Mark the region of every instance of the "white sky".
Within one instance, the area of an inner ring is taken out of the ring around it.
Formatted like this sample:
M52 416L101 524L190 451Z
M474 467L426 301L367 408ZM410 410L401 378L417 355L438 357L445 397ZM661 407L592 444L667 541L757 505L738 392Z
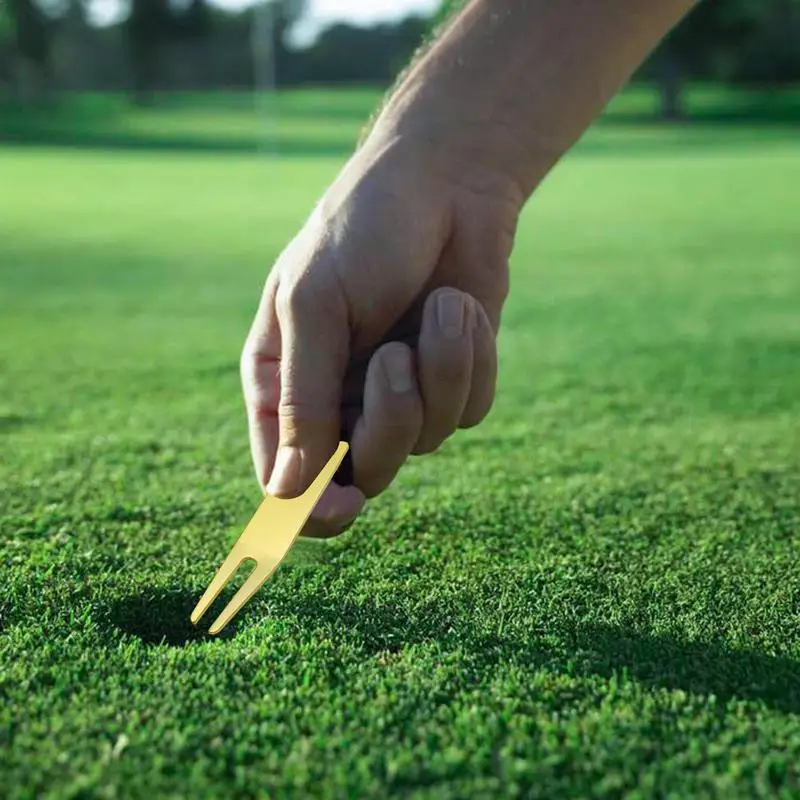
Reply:
M293 34L294 41L298 43L306 43L312 40L320 30L335 21L345 20L358 24L366 24L397 19L415 12L429 13L439 7L440 0L310 0L306 18L299 23ZM102 24L114 21L120 14L120 0L90 0L90 13L93 18ZM250 4L248 0L211 0L216 5L233 9L243 8Z
M438 8L441 0L310 0L308 17L298 24L293 39L307 41L313 38L319 30L334 21L346 20L359 24L366 24L400 18L414 12L428 13ZM237 2L235 0L216 0L223 3Z

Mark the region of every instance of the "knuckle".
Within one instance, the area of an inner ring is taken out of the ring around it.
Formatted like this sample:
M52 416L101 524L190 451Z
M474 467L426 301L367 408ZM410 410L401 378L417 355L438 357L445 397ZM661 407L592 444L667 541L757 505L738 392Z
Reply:
M275 417L274 410L264 398L258 396L254 396L248 399L248 406L251 419L255 422L261 423Z
M268 371L264 370L258 358L253 359L243 357L240 366L242 393L248 413L254 418L261 419L269 415L274 416L278 404L280 388L277 380Z
M432 378L436 383L445 384L463 384L470 378L470 365L465 353L456 354L458 355L453 354L436 359L432 368Z
M298 401L290 396L284 396L278 403L275 413L282 440L288 445L296 445L301 442L315 443L314 449L324 448L332 434L333 423L329 405Z
M309 402L303 401L296 397L290 391L284 393L279 402L277 408L277 413L280 418L287 421L298 420L313 420L319 418L320 414L318 406Z
M380 459L384 467L389 463L394 463L408 453L418 437L422 426L422 412L415 409L387 409L385 415L381 415L381 419L375 419L369 427L369 434L373 441L379 444Z
M310 312L319 313L322 309L319 294L314 285L313 281L307 277L303 277L297 280L282 282L276 293L275 306L279 317L292 318Z

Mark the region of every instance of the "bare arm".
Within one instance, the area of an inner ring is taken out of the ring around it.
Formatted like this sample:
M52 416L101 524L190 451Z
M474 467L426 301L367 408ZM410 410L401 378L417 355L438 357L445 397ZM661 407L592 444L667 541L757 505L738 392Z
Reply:
M693 0L469 0L433 44L415 60L392 93L367 136L271 271L243 353L242 370L254 461L260 484L279 496L293 496L306 489L333 452L343 428L352 445L354 485L331 485L314 513L326 536L340 532L359 514L365 500L385 490L409 456L433 452L458 429L481 423L493 403L498 364L496 337L508 288L508 263L520 210L547 173L580 136L657 43L692 7Z
M662 38L697 4L692 0L469 0L436 42L408 70L378 118L376 127L396 135L420 135L446 148L461 147L480 162L503 171L516 182L527 197L561 156L571 147Z

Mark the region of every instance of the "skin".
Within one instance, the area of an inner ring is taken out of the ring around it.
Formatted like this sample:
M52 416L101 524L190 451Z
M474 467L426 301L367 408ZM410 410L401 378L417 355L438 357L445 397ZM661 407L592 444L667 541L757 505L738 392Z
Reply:
M352 447L354 486L329 485L302 535L333 537L350 526L368 500L386 490L408 457L433 452L458 430L479 424L492 409L497 373L496 339L509 286L509 260L520 213L533 192L657 44L695 5L687 0L561 0L471 0L401 78L366 137L271 270L241 356L241 373L252 455L259 484L277 497L294 497L306 490L334 451L343 423Z

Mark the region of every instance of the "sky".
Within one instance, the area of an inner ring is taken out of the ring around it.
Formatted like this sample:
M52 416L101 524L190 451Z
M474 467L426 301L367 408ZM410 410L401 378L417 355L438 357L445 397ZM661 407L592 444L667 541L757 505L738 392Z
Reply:
M440 0L309 0L309 8L306 18L301 21L292 33L293 43L304 44L311 42L320 30L333 22L344 20L357 24L368 24L396 19L417 12L428 13L438 8ZM114 21L119 17L121 3L117 0L92 0L90 13L93 19L102 24ZM216 5L232 9L240 9L250 4L250 0L211 0Z
M400 18L414 12L428 13L438 8L441 0L310 0L308 17L297 26L293 34L294 41L305 43L313 39L319 30L334 21L346 20L359 24L366 24ZM217 0L223 3L237 2L237 0Z

